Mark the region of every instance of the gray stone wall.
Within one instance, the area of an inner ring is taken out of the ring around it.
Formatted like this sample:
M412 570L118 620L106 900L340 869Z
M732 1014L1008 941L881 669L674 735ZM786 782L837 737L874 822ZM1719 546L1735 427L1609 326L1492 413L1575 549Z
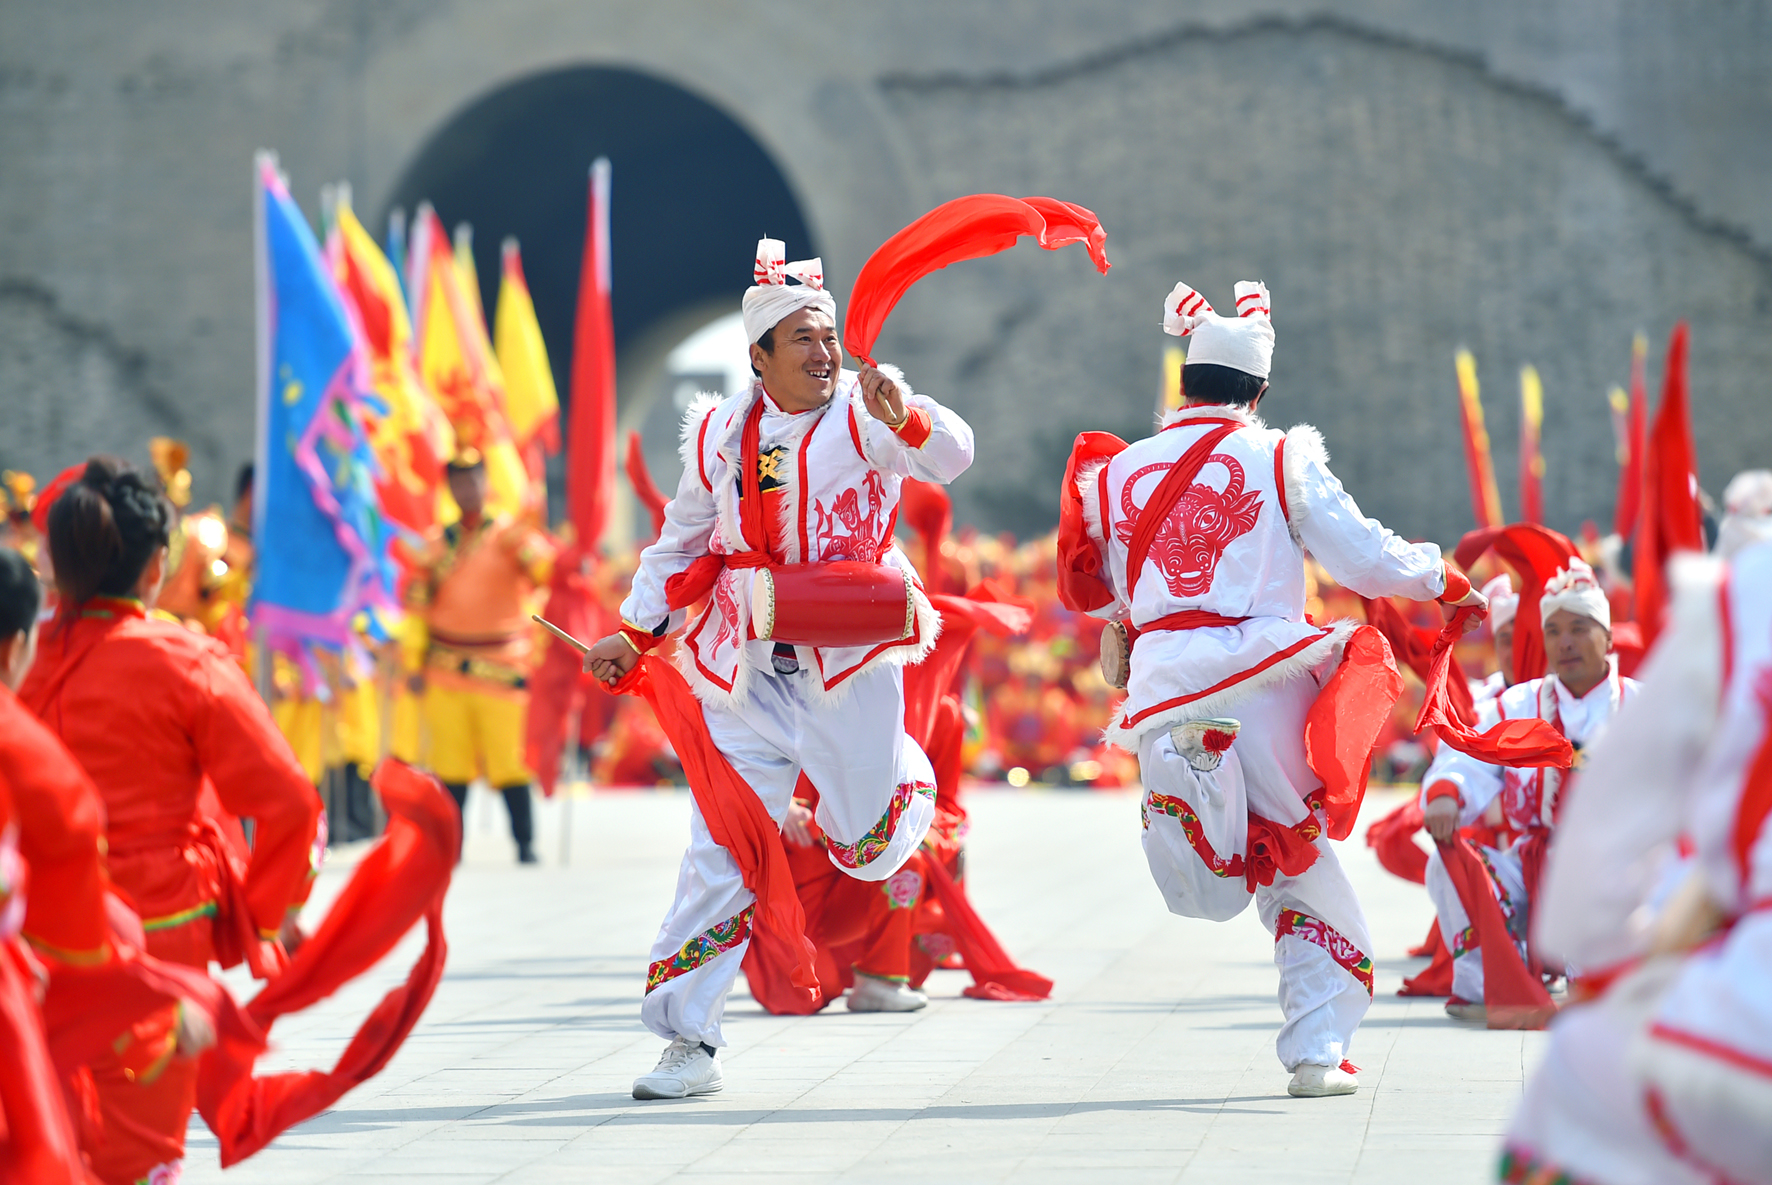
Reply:
M1452 538L1468 524L1451 380L1451 350L1464 342L1478 355L1505 494L1512 501L1518 365L1536 363L1547 387L1547 503L1557 527L1608 516L1613 472L1603 392L1625 377L1631 331L1652 331L1652 373L1673 319L1694 321L1693 394L1706 484L1714 490L1739 466L1772 463L1772 428L1764 393L1772 315L1772 15L1767 4L1710 0L1510 0L1462 6L1421 0L957 3L913 0L809 14L802 5L504 0L497 4L300 0L249 6L11 0L0 16L0 464L48 473L96 447L143 453L154 431L191 439L200 498L217 498L250 448L252 361L249 165L255 147L277 148L307 205L323 180L352 179L361 210L377 210L435 131L475 99L535 71L588 62L642 68L730 110L782 165L839 291L879 241L938 200L975 189L1052 194L1093 206L1109 227L1114 272L1097 278L1078 250L1018 253L953 269L914 290L881 344L923 390L952 399L980 428L982 465L955 487L963 519L1034 529L1050 522L1057 459L1080 426L1139 432L1148 419L1162 344L1155 309L1173 280L1184 276L1222 305L1235 278L1262 276L1273 290L1279 336L1272 420L1317 422L1362 506L1412 535Z

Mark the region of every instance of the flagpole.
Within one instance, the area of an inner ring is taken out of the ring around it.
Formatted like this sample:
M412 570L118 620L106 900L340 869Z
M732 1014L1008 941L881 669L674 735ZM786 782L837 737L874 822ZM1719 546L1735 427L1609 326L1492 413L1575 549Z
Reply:
M253 180L255 335L256 343L254 407L256 416L254 460L252 530L255 545L264 540L263 522L268 492L268 465L269 401L271 382L271 339L270 280L265 208L266 175L276 169L277 159L274 153L261 149L254 155ZM256 689L267 706L271 703L272 671L266 628L261 624L255 624L253 630L256 652L254 666Z

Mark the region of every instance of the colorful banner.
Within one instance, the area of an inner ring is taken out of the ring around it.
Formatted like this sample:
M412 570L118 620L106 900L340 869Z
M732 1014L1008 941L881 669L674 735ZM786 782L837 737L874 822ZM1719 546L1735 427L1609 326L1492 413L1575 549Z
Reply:
M292 198L271 154L261 153L255 162L256 298L258 329L258 429L253 512L256 570L249 615L271 648L302 659L308 642L340 647L350 639L352 617L369 606L392 607L393 568L388 555L389 533L375 488L376 467L363 422L367 413L367 368L347 310L310 227Z
M445 415L419 380L412 359L412 329L396 270L354 214L347 194L342 194L335 211L334 232L326 243L330 266L362 333L374 391L385 406L385 413L371 415L367 424L372 448L381 468L378 490L387 517L422 538L435 527L444 463L454 454L454 434Z
M1455 362L1464 442L1474 518L1478 529L1499 528L1503 522L1499 491L1495 479L1490 443L1484 421L1474 359L1468 350L1460 349L1455 356Z

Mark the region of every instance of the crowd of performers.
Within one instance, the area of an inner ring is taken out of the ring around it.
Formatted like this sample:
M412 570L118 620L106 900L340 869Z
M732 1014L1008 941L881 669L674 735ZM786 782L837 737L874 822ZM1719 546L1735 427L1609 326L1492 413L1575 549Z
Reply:
M472 782L503 797L519 862L535 861L532 782L551 794L576 748L600 785L688 780L694 800L682 869L650 955L640 1019L668 1045L634 1097L679 1098L722 1090L723 1007L740 973L769 1012L916 1011L935 968L965 969L980 1000L1045 999L1053 984L1004 952L965 894L963 778L1142 789L1142 845L1158 890L1173 913L1227 922L1251 905L1273 939L1282 1022L1275 1049L1296 1098L1356 1092L1353 1044L1374 992L1373 938L1333 842L1352 835L1371 773L1420 768L1420 795L1368 829L1383 865L1426 888L1437 918L1405 994L1446 996L1449 1016L1498 1028L1540 1027L1566 1007L1507 1141L1504 1180L1772 1182L1772 574L1772 473L1741 474L1727 489L1716 553L1675 556L1668 611L1647 616L1615 549L1528 524L1472 533L1451 557L1367 519L1333 473L1319 432L1263 423L1275 336L1266 286L1239 282L1229 317L1184 283L1165 298L1163 329L1189 340L1180 402L1145 440L1083 433L1062 476L1058 532L1028 545L953 530L944 486L973 464L973 432L959 415L868 356L884 310L844 327L816 260L787 263L780 241L762 239L742 309L755 382L688 408L676 496L648 498L657 537L624 562L487 509L485 460L465 448L447 466L453 516L413 561L400 627L364 619L358 645L304 664L250 646L251 474L229 508L190 512L178 448L156 442L157 474L97 456L36 491L18 479L0 569L0 1100L6 1120L0 1170L21 1181L175 1182L190 1113L199 1107L234 1161L384 1066L422 1011L442 971L441 907ZM329 1073L253 1077L271 1023L365 970L422 917L432 940ZM329 838L402 832L372 849L314 935L296 924ZM1100 226L1076 206L990 197L988 215L1026 217L1044 247L1084 241L1104 271ZM248 965L267 987L242 1006L208 976L209 964Z

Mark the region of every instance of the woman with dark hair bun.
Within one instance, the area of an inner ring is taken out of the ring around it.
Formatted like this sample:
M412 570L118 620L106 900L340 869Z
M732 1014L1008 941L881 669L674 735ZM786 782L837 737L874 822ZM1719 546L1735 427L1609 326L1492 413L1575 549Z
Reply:
M43 632L37 660L18 695L66 744L104 798L110 874L140 911L149 955L202 969L213 959L229 967L245 959L257 969L274 968L299 935L292 920L306 898L319 855L320 802L265 706L223 645L149 613L164 577L173 512L154 478L115 458L94 457L56 499L48 514L48 542L59 599L55 620ZM175 1180L182 1164L185 1130L195 1103L197 1061L173 1056L177 1016L169 1013L160 1025L136 1025L132 1044L92 1066L105 1138L89 1151L99 1179L124 1185L147 1178ZM255 821L251 853L235 848L198 803L206 780L231 814Z

